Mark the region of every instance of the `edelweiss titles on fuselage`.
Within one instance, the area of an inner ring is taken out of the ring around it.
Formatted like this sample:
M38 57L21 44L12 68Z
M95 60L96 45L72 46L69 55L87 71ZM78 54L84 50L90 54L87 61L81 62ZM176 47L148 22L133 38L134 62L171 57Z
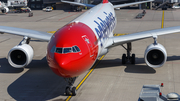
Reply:
M115 24L115 18L111 12L108 14L106 12L102 12L106 15L105 18L106 19L103 19L99 17L96 18L99 20L94 20L94 21L97 25L97 27L95 29L96 32L99 37L99 38L101 42L101 47L103 45L102 42L103 41L109 36L110 32L112 32L113 28L114 30Z

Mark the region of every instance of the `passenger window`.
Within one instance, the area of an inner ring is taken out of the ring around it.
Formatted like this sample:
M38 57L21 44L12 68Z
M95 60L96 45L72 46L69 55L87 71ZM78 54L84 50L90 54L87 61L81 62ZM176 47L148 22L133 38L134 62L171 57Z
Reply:
M70 48L64 48L63 53L68 53L72 52L72 49Z
M56 48L56 52L58 53L62 53L62 50L64 49L60 48Z

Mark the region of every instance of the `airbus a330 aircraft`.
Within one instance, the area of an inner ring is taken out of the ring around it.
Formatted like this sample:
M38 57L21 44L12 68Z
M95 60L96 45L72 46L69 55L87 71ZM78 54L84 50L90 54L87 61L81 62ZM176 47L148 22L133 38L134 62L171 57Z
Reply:
M48 41L47 54L46 58L49 66L52 70L56 74L67 79L70 85L66 89L66 95L76 95L76 88L72 84L73 80L72 78L80 75L86 71L91 68L91 67L95 62L97 58L107 53L110 48L118 45L122 45L127 51L127 54L122 54L122 63L124 64L128 61L135 65L135 54L131 54L131 42L147 38L153 38L154 42L148 46L145 52L144 58L146 63L149 67L156 68L161 67L165 63L167 58L167 54L165 48L161 44L157 43L157 36L167 34L173 33L180 32L180 26L153 30L130 34L129 35L119 36L113 37L113 31L116 25L116 17L115 13L114 8L119 8L128 6L147 2L151 2L153 0L124 4L117 5L113 5L107 0L103 0L103 2L95 6L96 5L85 4L65 1L61 1L67 3L71 3L75 5L87 6L92 8L81 15L60 29L53 35L45 32L41 32L32 30L17 28L12 27L0 26L0 32L8 33L17 35L24 36L23 40L16 46L11 49L8 54L8 61L10 65L16 68L22 68L28 65L31 61L33 57L33 50L29 43L31 38L35 38L41 40ZM127 48L124 47L123 44L127 44Z

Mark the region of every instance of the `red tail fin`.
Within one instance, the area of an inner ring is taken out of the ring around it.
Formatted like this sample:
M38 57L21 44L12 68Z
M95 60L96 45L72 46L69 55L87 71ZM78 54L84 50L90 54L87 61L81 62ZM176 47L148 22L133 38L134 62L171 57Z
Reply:
M102 4L103 3L108 3L109 1L107 0L103 0Z

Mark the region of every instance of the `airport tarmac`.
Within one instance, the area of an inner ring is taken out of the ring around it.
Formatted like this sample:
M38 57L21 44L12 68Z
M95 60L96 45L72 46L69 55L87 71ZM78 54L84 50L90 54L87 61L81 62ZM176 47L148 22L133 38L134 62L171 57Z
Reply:
M111 49L108 54L106 54L102 60L97 60L99 62L87 79L84 81L78 90L76 96L70 97L64 95L65 89L67 84L64 79L58 76L51 71L47 64L45 54L46 56L46 48L48 43L33 39L30 43L34 50L34 57L32 62L26 68L20 69L12 68L8 63L6 58L8 53L11 48L18 44L23 38L23 37L6 34L0 34L0 101L62 101L66 100L73 101L136 101L139 99L139 95L143 85L148 84L159 84L164 83L164 87L162 89L162 93L167 94L171 92L175 92L180 94L180 43L180 33L175 33L177 34L166 35L158 37L158 42L162 44L166 48L168 55L167 61L163 67L155 69L149 67L145 65L144 58L144 53L147 46L153 43L153 38L145 39L138 41L132 43L133 47L132 52L136 54L136 65L127 64L122 66L121 61L122 54L126 52L120 45ZM19 14L15 13L10 13L6 15L0 13L0 26L7 26L23 28L36 30L41 31L54 31L60 28L84 12L67 12L60 10L55 10L51 12L45 12L36 10L38 11L33 11L33 17L28 17L28 13L23 13ZM141 19L134 19L137 14L142 12L142 10L134 10L116 10L117 21L117 25L114 33L132 33L149 30L161 28L163 11L146 10L146 15ZM180 26L180 10L172 10L164 11L164 27ZM88 71L76 78L74 86L77 86L89 71Z

